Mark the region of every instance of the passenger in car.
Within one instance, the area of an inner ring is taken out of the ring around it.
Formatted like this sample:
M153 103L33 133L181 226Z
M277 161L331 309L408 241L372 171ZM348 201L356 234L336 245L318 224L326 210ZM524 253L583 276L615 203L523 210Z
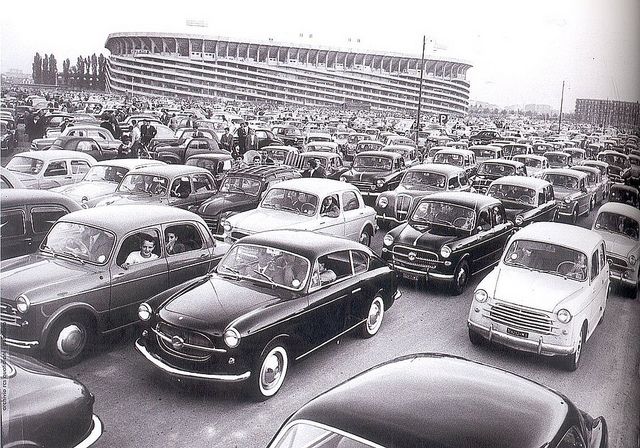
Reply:
M131 252L127 258L122 266L125 269L134 264L142 263L160 258L155 254L153 252L155 245L152 237L148 235L143 235L141 241L140 250L138 251Z
M167 241L165 246L167 254L171 255L174 254L185 252L186 248L184 244L178 242L178 237L175 232L167 231L166 236L166 241Z

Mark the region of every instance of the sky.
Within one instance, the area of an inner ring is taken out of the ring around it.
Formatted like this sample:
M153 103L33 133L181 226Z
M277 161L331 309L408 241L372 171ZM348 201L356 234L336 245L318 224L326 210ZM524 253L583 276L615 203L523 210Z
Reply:
M317 3L279 0L230 2L185 0L131 1L114 0L93 2L71 0L63 3L37 0L27 1L12 1L0 4L1 53L0 68L3 72L16 68L30 74L34 52L55 54L60 71L63 59L70 58L73 64L79 54L109 53L103 46L109 33L123 31L181 32L250 40L255 39L354 49L399 52L420 56L423 35L429 42L426 57L451 57L474 65L468 72L472 99L502 106L529 104L547 104L559 110L562 84L565 80L564 111L573 111L576 98L595 98L628 101L640 101L640 0L422 0L369 1L327 0ZM208 27L187 27L187 20L203 21Z

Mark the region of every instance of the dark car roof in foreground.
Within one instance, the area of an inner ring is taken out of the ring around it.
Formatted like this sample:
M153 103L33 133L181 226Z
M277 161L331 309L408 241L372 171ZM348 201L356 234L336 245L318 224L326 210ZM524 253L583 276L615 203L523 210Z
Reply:
M204 223L201 217L191 212L179 208L160 205L136 204L113 207L111 206L98 207L77 211L64 216L59 220L76 222L94 226L113 230L120 233L139 228L153 226L164 223L180 220L198 221Z
M396 359L366 371L315 398L295 413L289 420L310 420L343 430L389 448L414 447L539 448L552 440L565 420L570 408L575 409L566 398L539 384L497 368L451 356L436 354L415 354Z
M299 230L273 230L259 233L245 237L240 240L241 243L262 245L287 251L298 254L310 259L314 259L318 256L329 253L342 250L358 250L370 253L371 252L367 247L353 241L314 232Z
M37 204L52 205L59 204L63 205L71 211L73 211L81 209L80 205L72 199L60 193L50 191L42 190L18 188L1 189L0 202L3 208L16 206Z

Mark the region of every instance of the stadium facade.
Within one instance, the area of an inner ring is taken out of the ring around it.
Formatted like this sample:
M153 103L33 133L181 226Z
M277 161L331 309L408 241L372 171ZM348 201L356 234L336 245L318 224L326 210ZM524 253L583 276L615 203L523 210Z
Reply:
M173 96L205 99L220 98L253 101L266 101L292 105L351 107L403 111L411 112L417 109L421 59L415 56L295 45L278 44L271 42L249 42L223 38L181 34L153 33L111 33L104 46L110 51L108 68L107 87L110 92ZM466 76L471 64L448 59L425 59L423 84L422 107L425 113L463 115L468 111L470 84Z

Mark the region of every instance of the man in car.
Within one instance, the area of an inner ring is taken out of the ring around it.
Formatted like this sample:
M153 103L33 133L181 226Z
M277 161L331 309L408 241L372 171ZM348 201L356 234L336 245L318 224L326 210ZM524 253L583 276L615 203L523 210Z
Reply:
M166 240L167 242L165 246L167 254L171 255L181 253L186 251L186 246L178 241L178 237L176 233L172 231L167 231L166 236Z
M125 270L132 265L142 263L153 260L158 258L158 255L154 254L153 252L155 245L153 238L151 236L144 234L141 240L140 251L135 251L130 253L122 266Z
M308 162L308 169L303 172L303 177L314 178L326 178L326 173L324 167L315 159L310 159Z

